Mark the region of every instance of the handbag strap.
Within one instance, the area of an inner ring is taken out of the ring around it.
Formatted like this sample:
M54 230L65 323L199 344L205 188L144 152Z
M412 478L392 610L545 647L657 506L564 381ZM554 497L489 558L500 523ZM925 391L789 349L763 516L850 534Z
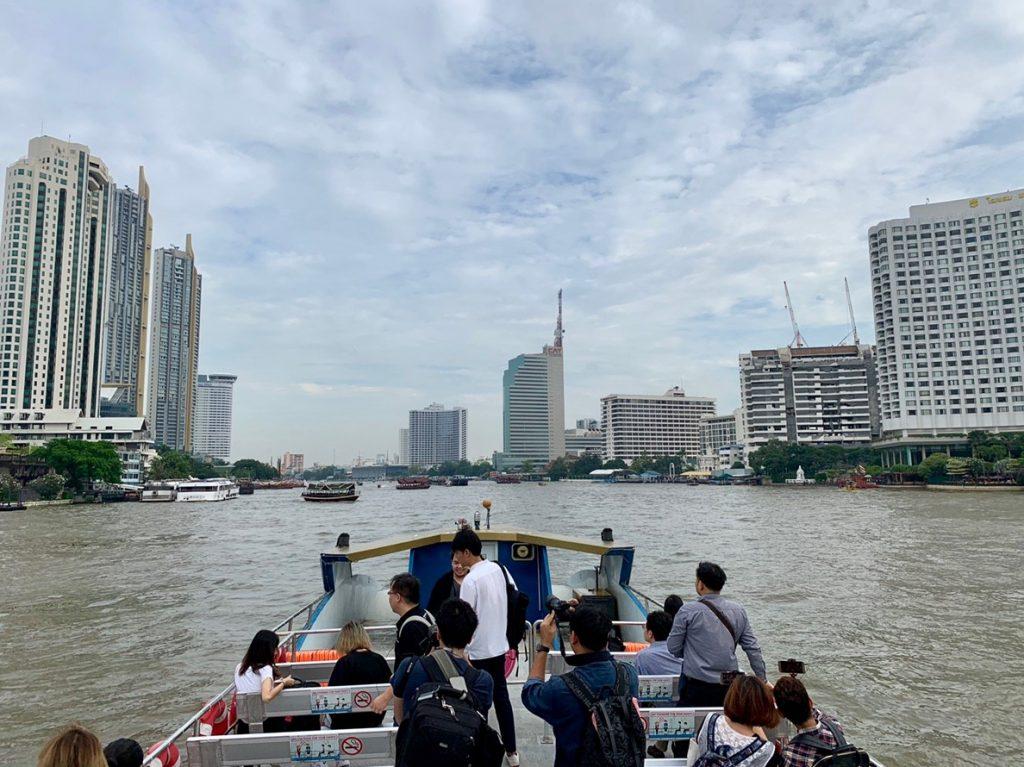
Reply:
M711 602L702 598L697 601L712 611L729 632L733 640L734 646L738 644L738 638L732 624L722 611Z

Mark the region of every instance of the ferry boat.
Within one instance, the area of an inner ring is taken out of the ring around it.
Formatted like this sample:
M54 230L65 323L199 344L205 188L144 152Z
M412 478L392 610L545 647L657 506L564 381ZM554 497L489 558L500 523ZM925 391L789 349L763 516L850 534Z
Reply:
M430 477L416 476L414 477L402 477L398 478L396 488L400 490L425 489L429 489L431 485Z
M139 500L142 502L172 502L176 500L177 496L177 482L158 482L156 483L147 483L143 489Z
M444 484L450 487L456 486L461 487L468 486L469 482L469 477L457 476L446 477Z
M359 496L354 483L319 482L309 484L302 494L303 500L313 502L350 502L358 500Z
M592 540L512 530L478 530L486 558L504 565L530 600L525 638L517 650L517 664L509 677L520 755L525 765L552 765L555 745L550 728L520 705L518 689L525 681L532 658L537 626L546 613L547 598L576 599L609 615L624 649L613 653L618 660L631 663L643 645L643 628L648 609L659 609L661 605L629 585L636 549L616 542L609 528ZM278 726L264 728L262 722L270 718L365 711L386 685L357 685L345 687L306 686L287 689L265 704L259 693L235 696L230 685L152 749L143 764L172 764L179 755L177 742L186 737L187 762L190 767L221 767L244 764L289 765L309 754L321 755L327 765L394 765L397 728L388 726L350 730L311 730L281 733ZM406 552L409 571L418 577L426 594L450 567L450 544L456 529L352 545L349 534L341 533L335 546L319 555L323 593L278 624L274 629L282 638L278 673L321 684L328 680L337 657L333 648L341 626L350 621L363 622L379 650L389 656L395 618L387 603L387 581L394 567L381 568L375 561ZM673 707L679 676L640 677L641 714L651 741L694 737L706 716L722 709ZM596 556L596 565L579 569L558 581L550 568L550 560L564 557L579 565L581 555ZM548 659L548 671L555 675L569 670L564 653L552 652ZM235 715L252 724L249 735L231 735ZM795 733L785 721L768 736ZM686 759L646 762L685 767ZM241 647L248 637L239 637Z
M178 483L176 491L176 500L180 502L221 501L231 500L239 496L239 487L232 481L222 478L213 478L204 480L191 480Z

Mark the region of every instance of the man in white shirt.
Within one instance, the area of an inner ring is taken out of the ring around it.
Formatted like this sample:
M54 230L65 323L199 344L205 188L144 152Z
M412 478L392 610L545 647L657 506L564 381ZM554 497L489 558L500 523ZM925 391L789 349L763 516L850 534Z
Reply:
M483 559L481 539L473 530L465 528L458 531L452 541L453 560L469 570L462 583L459 598L471 605L478 616L479 625L467 650L472 665L490 675L494 683L494 708L502 740L505 747L507 763L512 767L518 767L520 762L516 747L515 724L505 676L505 658L509 648L506 632L508 619L508 584L515 585L510 575L499 564Z

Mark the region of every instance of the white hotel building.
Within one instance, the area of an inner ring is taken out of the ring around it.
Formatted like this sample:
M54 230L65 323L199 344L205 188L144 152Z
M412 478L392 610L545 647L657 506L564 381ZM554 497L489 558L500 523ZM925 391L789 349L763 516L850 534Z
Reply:
M963 451L968 431L1024 430L1024 386L1021 361L1024 318L1024 189L988 196L910 207L909 217L884 221L868 229L877 349L883 454L888 462L917 463L930 451Z
M674 387L661 395L627 395L613 394L602 398L602 425L605 437L605 460L620 459L628 463L643 454L650 456L674 455L681 452L688 456L699 456L701 448L701 434L700 425L702 417L715 414L715 398L687 396L682 388Z
M229 461L231 450L233 407L233 388L238 376L224 374L200 374L197 381L193 433L193 452L202 456Z

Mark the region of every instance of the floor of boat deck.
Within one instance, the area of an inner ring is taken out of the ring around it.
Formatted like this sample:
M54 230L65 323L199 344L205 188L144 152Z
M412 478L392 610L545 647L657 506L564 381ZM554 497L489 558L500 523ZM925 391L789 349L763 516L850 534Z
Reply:
M554 747L553 740L548 744L542 744L542 738L544 734L544 721L528 711L523 707L520 696L522 688L521 684L509 687L509 692L512 702L516 726L517 746L522 765L532 767L551 766L554 761ZM489 718L491 726L498 730L496 718L492 707Z

